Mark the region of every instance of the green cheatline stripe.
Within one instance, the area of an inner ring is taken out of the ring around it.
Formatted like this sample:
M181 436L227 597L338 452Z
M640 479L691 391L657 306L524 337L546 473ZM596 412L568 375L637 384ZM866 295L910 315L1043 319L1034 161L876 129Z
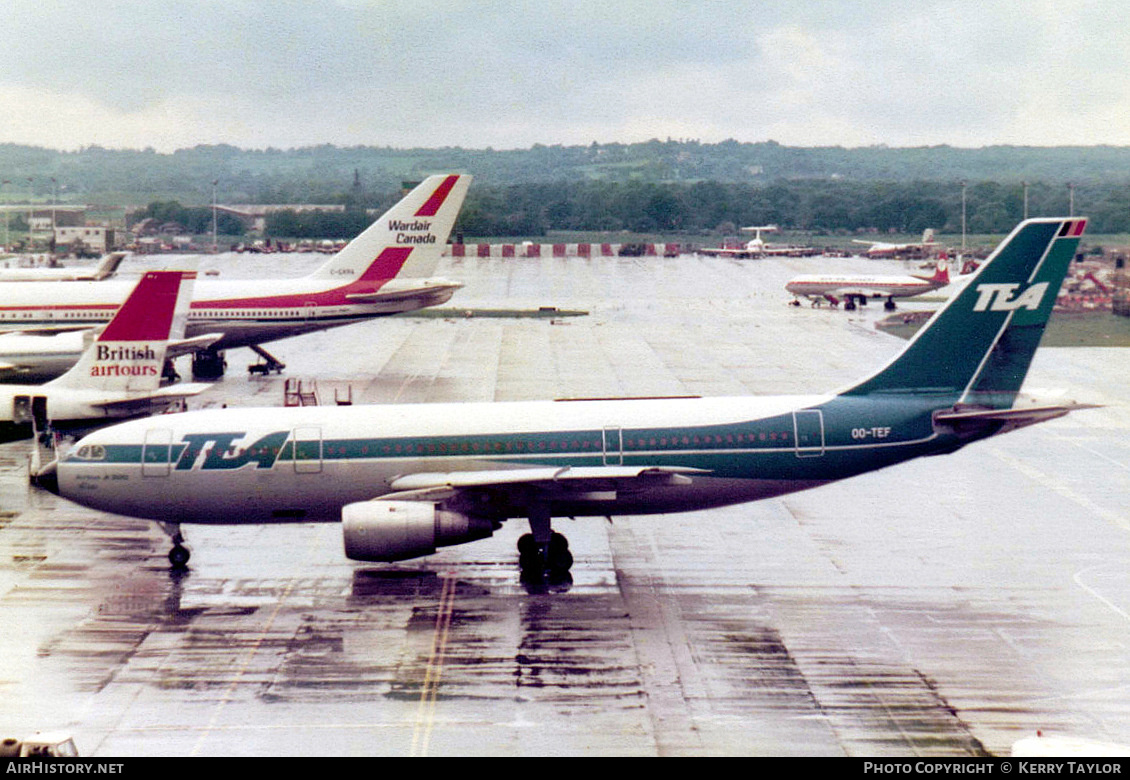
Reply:
M426 436L321 440L323 460L339 460L431 456L564 455L573 456L602 455L605 449L605 430L595 429L582 431L482 434L467 436ZM625 453L665 451L677 452L743 449L779 449L792 452L794 446L791 414L741 424L652 429L620 430L620 447L611 442L609 449L618 449ZM164 463L170 455L174 463L180 459L189 445L179 442L171 444L105 444L106 456L102 463L140 463L144 448L146 463ZM285 445L273 447L279 461L294 460L294 442L288 429ZM298 441L300 460L318 457L317 440ZM256 444L239 441L238 451L258 455Z

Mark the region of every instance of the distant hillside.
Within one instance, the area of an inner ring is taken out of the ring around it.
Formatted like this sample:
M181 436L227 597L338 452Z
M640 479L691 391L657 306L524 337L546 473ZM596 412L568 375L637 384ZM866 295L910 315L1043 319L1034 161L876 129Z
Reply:
M538 146L517 150L469 149L407 149L321 146L287 150L244 150L229 146L199 146L163 155L150 150L112 150L94 146L71 153L10 144L0 145L0 171L10 182L4 193L27 193L27 178L38 197L51 196L53 177L68 199L93 198L102 193L135 195L143 199L210 192L216 179L227 201L316 202L348 193L356 175L365 191L382 191L438 170L458 169L475 173L480 184L497 185L560 181L728 182L749 183L804 179L907 182L912 181L975 181L1109 184L1130 182L1130 147L993 147L965 149L946 146L907 148L786 147L774 142L704 144L693 141L651 141L645 143L578 146Z
M597 230L726 231L739 225L772 222L797 229L915 231L925 226L953 231L961 229L961 181L967 182L967 220L970 231L1003 232L1023 214L1022 182L1029 182L1030 215L1067 213L1069 181L1076 198L1076 213L1092 216L1096 231L1130 231L1130 147L993 147L965 149L946 146L911 148L786 147L774 142L753 143L653 140L645 143L544 146L512 150L447 148L415 149L322 146L285 150L244 150L229 146L199 146L170 153L90 147L72 153L17 145L0 145L0 172L6 180L1 199L49 201L57 190L60 202L146 205L156 201L175 201L187 205L209 205L213 193L223 203L341 203L362 209L389 206L403 184L443 170L467 171L477 176L465 210L465 228L472 235L537 234L552 229Z

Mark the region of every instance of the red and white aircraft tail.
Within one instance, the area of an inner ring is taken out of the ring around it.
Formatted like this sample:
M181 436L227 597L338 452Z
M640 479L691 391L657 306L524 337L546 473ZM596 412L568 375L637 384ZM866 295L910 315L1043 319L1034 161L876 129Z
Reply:
M404 276L420 279L433 273L462 207L472 176L464 174L431 175L410 192L327 262L311 274L309 278L330 280L337 283L382 281Z
M176 271L146 272L112 319L84 352L77 363L65 374L42 386L43 388L85 390L105 393L108 401L119 397L153 393L159 389L169 343L184 338L195 273Z
M77 432L104 425L115 420L161 412L210 386L206 384L161 385L164 365L173 339L179 344L188 343L178 338L184 333L195 274L177 271L147 272L101 333L85 348L78 362L61 377L42 385L0 385L0 440L5 441L33 436L38 442L46 432ZM44 456L37 448L33 455L33 473L40 473Z
M949 284L951 280L949 275L948 260L944 253L939 258L937 262L934 274L931 276L921 276L915 275L915 277L940 286L944 286Z

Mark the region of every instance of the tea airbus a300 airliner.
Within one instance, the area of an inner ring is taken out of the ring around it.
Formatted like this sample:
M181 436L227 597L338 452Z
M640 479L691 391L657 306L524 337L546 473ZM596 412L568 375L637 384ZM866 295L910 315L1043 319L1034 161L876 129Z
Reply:
M284 366L258 346L274 340L447 302L462 283L426 276L433 273L459 213L472 176L453 174L430 176L316 271L304 277L291 279L221 280L200 279L197 283L187 325L188 337L220 333L223 337L210 348L194 354L193 372L196 377L213 378L223 373L223 349L250 346L263 356L272 370ZM0 297L0 330L35 331L88 327L108 321L129 292L133 283L110 280L95 282L14 282L4 283Z
M1083 218L1026 220L1008 236L965 288L956 294L886 367L844 390L819 396L643 399L206 410L114 425L80 440L61 460L45 486L76 502L100 510L160 521L173 538L172 563L183 566L189 553L180 543L179 523L276 523L290 521L342 521L346 556L360 561L394 561L432 554L436 548L486 538L508 518L528 518L531 531L518 542L523 573L567 571L572 561L564 537L551 531L551 518L687 511L751 501L815 487L923 456L951 453L972 442L1066 414L1078 405L1016 405L1020 389L1085 226Z

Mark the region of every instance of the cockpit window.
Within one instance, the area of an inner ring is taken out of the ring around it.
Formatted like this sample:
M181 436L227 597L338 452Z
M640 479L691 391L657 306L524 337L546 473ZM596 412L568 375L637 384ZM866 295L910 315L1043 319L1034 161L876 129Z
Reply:
M80 460L93 461L100 461L105 459L106 455L105 448L101 445L83 445L73 453L73 457Z

